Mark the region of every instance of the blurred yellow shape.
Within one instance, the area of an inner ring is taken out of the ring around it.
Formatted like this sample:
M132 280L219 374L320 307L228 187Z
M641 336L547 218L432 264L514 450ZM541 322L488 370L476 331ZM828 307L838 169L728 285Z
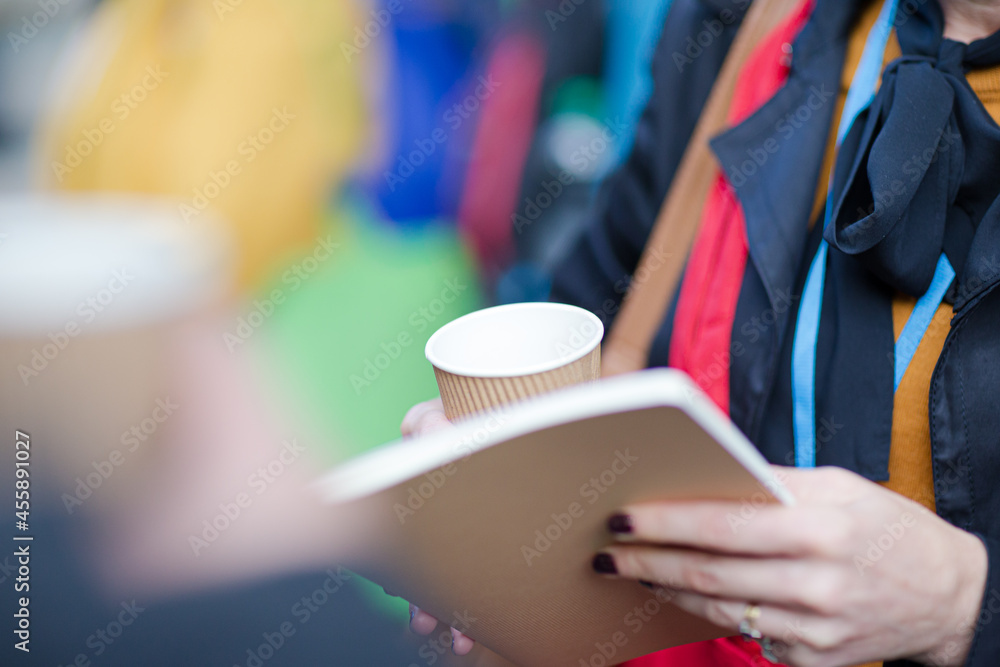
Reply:
M207 208L231 223L238 246L241 284L254 287L284 259L316 238L328 189L346 174L363 146L368 126L362 86L364 58L346 56L340 44L354 42L355 29L369 18L356 3L309 0L110 0L100 4L78 43L71 48L47 118L43 120L38 153L42 186L68 190L115 190L176 196L180 213L194 225Z

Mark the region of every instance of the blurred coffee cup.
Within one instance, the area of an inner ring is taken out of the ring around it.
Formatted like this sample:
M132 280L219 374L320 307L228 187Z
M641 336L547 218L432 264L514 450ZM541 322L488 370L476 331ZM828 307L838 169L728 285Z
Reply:
M16 430L29 434L32 444L32 465L46 467L33 489L47 488L77 497L100 484L135 450L134 444L148 441L160 418L170 410L166 380L169 367L169 333L174 325L218 302L229 293L231 282L230 242L222 227L203 214L195 225L181 221L176 205L139 196L94 194L69 196L24 196L0 198L0 438L11 440Z

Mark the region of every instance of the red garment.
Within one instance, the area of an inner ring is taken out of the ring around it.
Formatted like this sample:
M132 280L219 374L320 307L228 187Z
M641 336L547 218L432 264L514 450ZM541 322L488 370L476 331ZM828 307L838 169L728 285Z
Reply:
M669 359L670 366L686 370L713 399L720 408L728 413L729 401L729 363L733 320L746 265L748 249L743 211L727 178L721 169L704 205L700 230L691 252L681 288L673 326ZM811 14L813 0L804 0L800 8L760 43L745 65L735 87L728 118L729 125L739 124L772 97L787 79L789 69L787 48ZM748 178L760 166L748 157L744 170Z
M530 32L515 32L502 38L490 58L485 76L474 90L482 105L472 148L472 153L458 212L458 226L463 238L472 248L484 273L491 276L498 267L508 263L514 251L512 217L518 206L518 193L532 137L535 133L539 102L546 70L546 53L540 39Z
M695 643L662 651L626 662L621 667L775 667L775 665L761 656L759 646L753 642L746 642L738 636L711 641Z
M733 322L748 255L748 245L743 210L721 168L705 202L700 229L687 264L674 319L669 360L670 366L686 370L727 415L729 407L729 364ZM774 95L787 80L789 69L789 45L804 25L813 8L813 0L803 0L800 7L759 44L744 66L735 87L728 118L730 126L742 122ZM772 664L761 657L758 644L734 637L676 647L624 663L628 667L759 667Z

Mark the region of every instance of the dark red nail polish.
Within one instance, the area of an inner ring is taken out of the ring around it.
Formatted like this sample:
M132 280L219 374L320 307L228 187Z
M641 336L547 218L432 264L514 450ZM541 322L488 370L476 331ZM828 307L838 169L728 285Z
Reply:
M629 515L620 513L611 516L608 520L607 525L609 531L616 534L631 534L633 531L633 524L632 519Z
M614 575L618 573L618 571L613 558L610 554L604 553L599 553L593 558L592 565L594 571L600 574L610 575Z

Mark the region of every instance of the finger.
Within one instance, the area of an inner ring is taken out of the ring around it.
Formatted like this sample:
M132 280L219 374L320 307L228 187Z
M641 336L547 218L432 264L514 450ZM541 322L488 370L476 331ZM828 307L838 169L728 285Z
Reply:
M451 425L445 416L441 399L437 398L414 405L404 417L400 428L402 435L406 437L434 431Z
M761 505L712 502L658 502L633 505L608 520L609 529L623 541L640 541L731 554L779 557L786 556L841 556L849 549L853 525L847 513L838 507Z
M602 552L610 556L618 576L641 581L649 581L674 590L687 591L718 598L749 600L817 613L823 612L835 594L846 585L839 575L840 571L834 563L824 560L785 559L736 557L700 551L659 547L622 545L610 547Z
M758 606L760 613L753 625L764 637L781 642L783 650L790 653L794 649L799 649L797 654L825 652L843 644L846 637L839 629L836 621L818 616L796 612L765 604ZM736 633L749 605L746 601L719 599L687 592L678 592L671 601L681 609L707 620L716 625Z
M411 604L410 609L411 619L409 625L411 630L418 635L428 635L434 631L438 624L438 620L429 614L421 610L417 607Z
M454 628L451 628L452 638L452 649L455 654L459 656L463 656L467 654L473 649L475 642L471 639Z

